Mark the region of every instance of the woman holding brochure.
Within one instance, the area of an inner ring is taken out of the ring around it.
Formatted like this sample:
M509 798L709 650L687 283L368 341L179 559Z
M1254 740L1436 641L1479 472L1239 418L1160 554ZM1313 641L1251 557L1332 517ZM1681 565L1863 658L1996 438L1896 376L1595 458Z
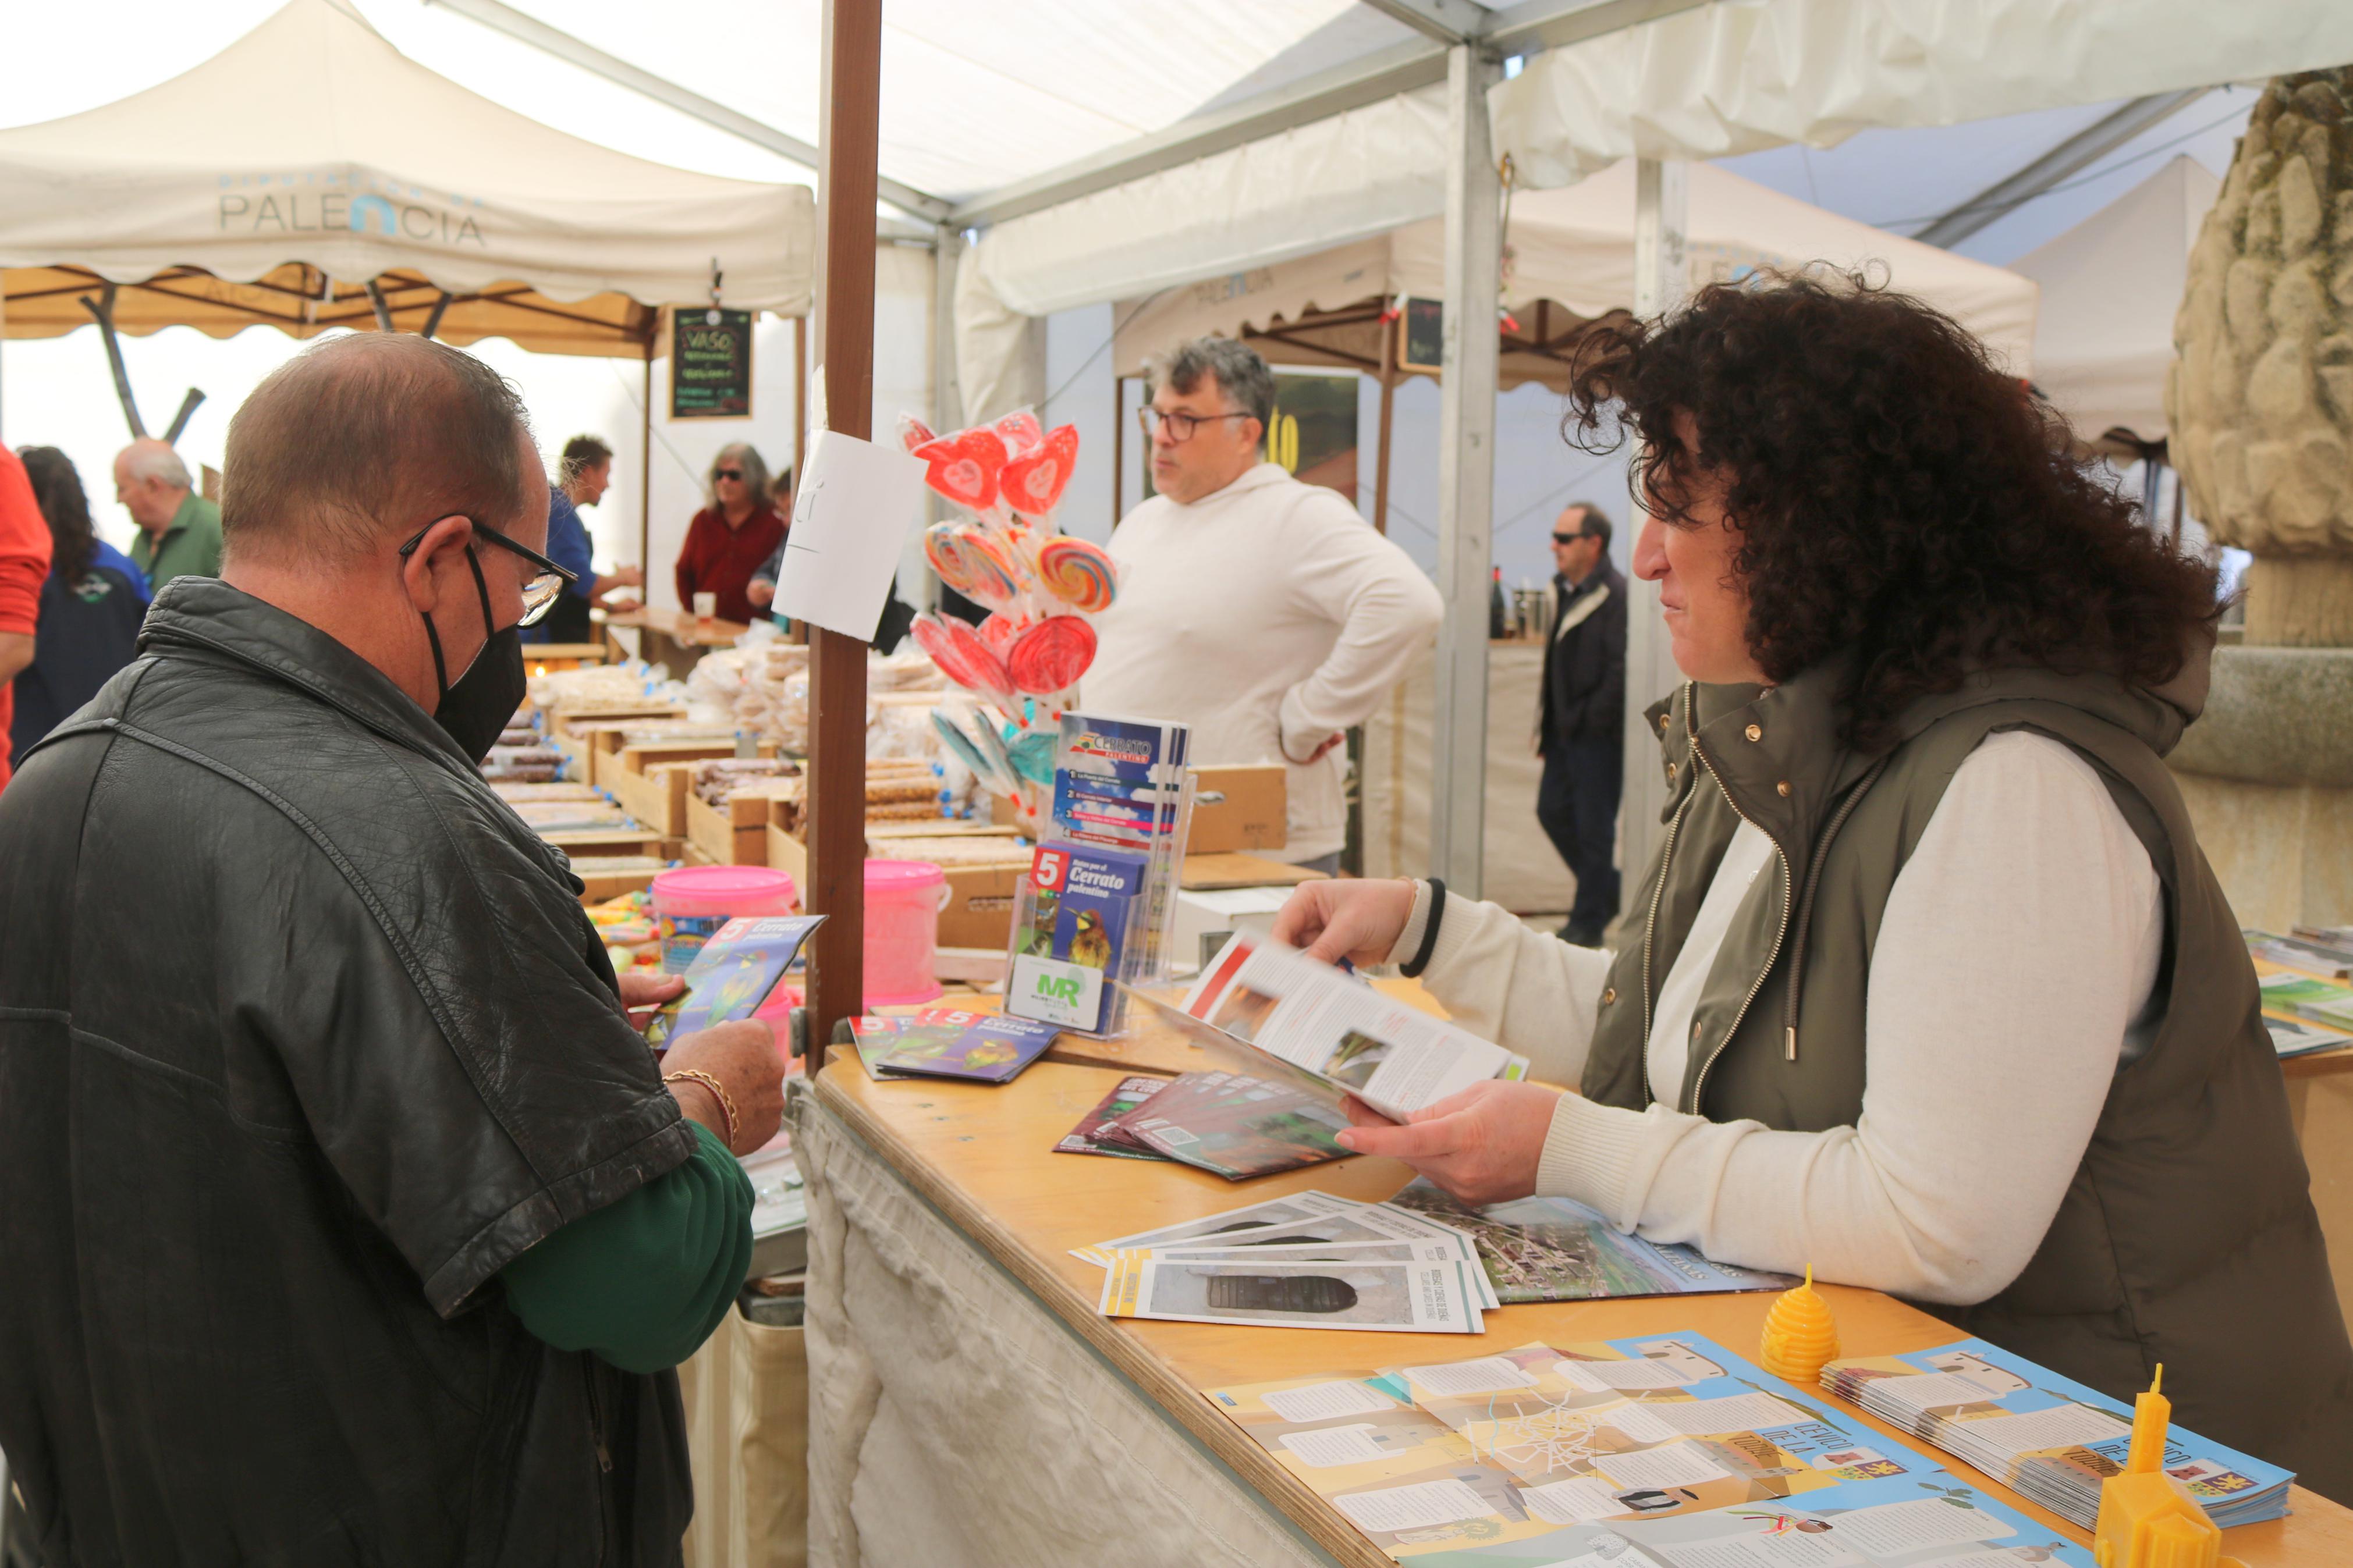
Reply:
M1432 883L1329 881L1303 886L1274 930L1320 958L1404 963L1471 1029L1531 1058L1537 1083L1483 1082L1397 1125L1356 1106L1351 1148L1399 1157L1473 1203L1538 1193L1592 1204L1622 1228L1737 1264L1820 1276L1934 1303L1941 1317L2121 1399L2144 1387L2159 1360L2186 1426L2300 1472L2305 1485L2353 1502L2353 1362L2245 945L2161 759L2203 704L2215 612L2213 570L2173 552L2097 474L2070 456L2058 421L1945 317L1858 282L1788 279L1707 289L1675 317L1594 331L1571 389L1571 439L1600 450L1630 430L1644 522L1631 564L1656 584L1683 687L1649 711L1671 795L1669 814L1615 954L1569 945Z

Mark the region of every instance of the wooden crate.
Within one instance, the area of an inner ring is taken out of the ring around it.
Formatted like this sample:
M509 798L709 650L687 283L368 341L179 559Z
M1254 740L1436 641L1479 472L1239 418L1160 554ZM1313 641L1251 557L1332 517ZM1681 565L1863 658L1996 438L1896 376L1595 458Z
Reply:
M660 858L664 847L664 835L652 828L557 832L542 835L545 841L565 851L568 856L643 856Z
M684 803L691 764L657 764L648 771L634 771L625 767L608 769L604 792L640 823L670 837L681 837L685 831Z
M771 802L764 798L733 799L723 809L713 808L691 793L685 798L688 844L713 864L768 865L767 832Z
M581 900L584 906L601 904L626 893L648 890L654 877L659 874L659 867L641 870L623 872L578 873L584 885Z

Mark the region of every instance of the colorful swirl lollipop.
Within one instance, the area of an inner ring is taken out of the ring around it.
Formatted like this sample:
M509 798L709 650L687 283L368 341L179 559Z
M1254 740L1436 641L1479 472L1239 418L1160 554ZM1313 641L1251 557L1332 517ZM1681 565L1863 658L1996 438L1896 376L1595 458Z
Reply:
M972 563L955 536L955 524L942 521L932 526L925 533L925 556L944 584L969 597L974 590Z
M1010 707L1012 684L1004 665L965 621L925 615L917 616L911 626L911 635L944 674L961 686L996 698Z
M1078 615L1050 616L1023 634L1011 649L1005 665L1018 691L1041 696L1057 692L1074 685L1091 664L1098 645L1093 625Z
M1021 594L1020 576L1008 555L1007 545L983 527L968 523L955 527L955 542L969 568L972 586L958 589L976 600L1001 608L1016 601Z
M1044 591L1059 601L1086 614L1096 614L1112 605L1117 595L1117 570L1108 554L1092 542L1067 535L1045 539L1037 543L1036 557L1039 583Z

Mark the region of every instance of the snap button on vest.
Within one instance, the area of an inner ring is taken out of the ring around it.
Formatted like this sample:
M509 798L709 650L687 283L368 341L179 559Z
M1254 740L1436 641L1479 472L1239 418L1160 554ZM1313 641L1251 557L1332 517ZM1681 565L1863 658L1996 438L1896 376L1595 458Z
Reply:
M1789 796L1791 793L1791 786L1787 780L1776 784L1777 794L1784 797Z
M1760 741L1762 736L1762 730L1760 725L1752 723L1746 727L1745 734L1746 739L1752 742Z
M1615 987L1606 987L1601 998L1602 1003L1606 1005L1614 1004L1617 994Z

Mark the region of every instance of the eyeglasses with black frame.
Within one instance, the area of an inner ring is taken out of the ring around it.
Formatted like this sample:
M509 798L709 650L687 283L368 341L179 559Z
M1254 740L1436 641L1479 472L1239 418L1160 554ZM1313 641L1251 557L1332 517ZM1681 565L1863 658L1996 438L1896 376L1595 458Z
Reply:
M1137 409L1139 425L1147 439L1152 438L1160 424L1166 423L1172 442L1181 443L1191 439L1200 424L1216 420L1256 418L1255 415L1246 412L1237 412L1203 416L1183 411L1165 411L1147 405Z
M1589 536L1580 533L1566 534L1556 531L1551 534L1551 541L1557 545L1568 545Z
M539 570L522 583L521 593L524 608L517 626L533 626L547 614L565 587L579 581L574 573L476 519L463 514L449 514L462 517L471 525L477 539L498 545L533 563ZM427 532L443 519L437 519L402 544L396 553L404 561L412 556Z

